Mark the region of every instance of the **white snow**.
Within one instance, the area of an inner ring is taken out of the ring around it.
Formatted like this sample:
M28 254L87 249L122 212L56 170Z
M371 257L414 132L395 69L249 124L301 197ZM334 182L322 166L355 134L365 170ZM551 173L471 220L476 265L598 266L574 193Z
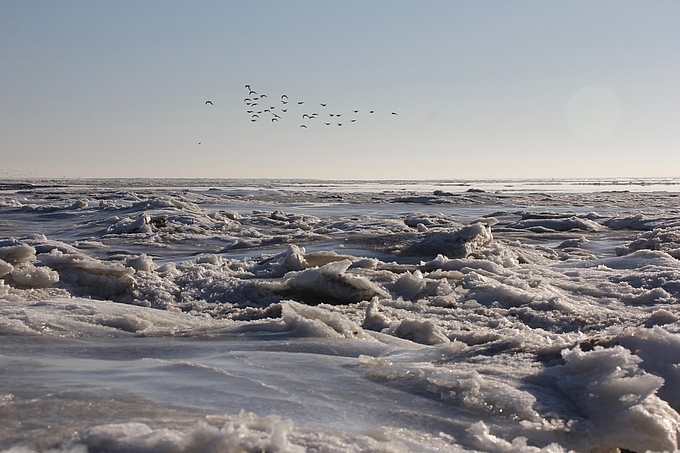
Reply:
M0 428L0 448L29 451L432 451L671 451L680 448L680 219L674 192L547 192L554 182L503 192L504 184L486 191L429 182L427 194L390 182L308 185L280 181L228 182L210 181L211 191L194 181L168 183L141 180L96 182L2 194L0 233L0 408L28 422ZM86 412L115 402L118 411ZM39 434L52 425L52 438Z

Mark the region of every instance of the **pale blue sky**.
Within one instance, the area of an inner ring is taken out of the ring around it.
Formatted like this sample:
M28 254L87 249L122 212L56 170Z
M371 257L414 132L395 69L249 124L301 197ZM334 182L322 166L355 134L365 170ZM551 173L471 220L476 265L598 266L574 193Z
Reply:
M43 177L279 177L354 179L500 178L680 176L680 1L410 1L388 0L336 1L51 1L0 0L0 177L26 174ZM245 83L269 97L270 104L280 110L279 96L284 93L307 104L294 106L275 124L264 114L254 123L247 113ZM343 112L343 127L323 125L330 112ZM303 130L301 114L314 111L321 115Z

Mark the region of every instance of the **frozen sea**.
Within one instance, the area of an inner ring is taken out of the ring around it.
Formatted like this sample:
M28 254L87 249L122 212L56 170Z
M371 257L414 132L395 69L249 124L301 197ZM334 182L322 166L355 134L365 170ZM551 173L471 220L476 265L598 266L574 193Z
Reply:
M364 181L177 179L0 180L0 450L16 452L539 452L674 451L680 444L680 179Z

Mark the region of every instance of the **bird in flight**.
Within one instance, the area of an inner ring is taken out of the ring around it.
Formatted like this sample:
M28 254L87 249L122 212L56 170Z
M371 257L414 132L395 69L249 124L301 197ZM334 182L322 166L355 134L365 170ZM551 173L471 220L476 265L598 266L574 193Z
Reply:
M208 100L205 102L205 105L214 105L212 101Z
M285 122L285 118L281 115L294 111L296 106L303 106L307 102L300 100L293 100L286 94L280 94L279 100L280 104L273 105L268 108L259 107L259 102L269 97L265 94L260 94L254 90L250 84L245 84L248 94L244 101L252 123L265 118L264 113L271 123L281 122ZM340 127L344 124L350 124L358 122L358 113L365 111L362 109L352 109L340 114L333 108L324 110L328 116L322 122L327 126L333 126ZM299 128L308 128L311 120L321 116L316 112L312 113L306 112L302 112L295 115L301 115L301 118L304 123L300 124ZM327 108L328 102L317 102L313 105L319 105L323 108ZM391 115L398 116L397 111L389 111ZM375 114L375 110L366 110L370 115ZM214 105L212 101L205 101L206 105ZM289 102L292 107L288 106Z

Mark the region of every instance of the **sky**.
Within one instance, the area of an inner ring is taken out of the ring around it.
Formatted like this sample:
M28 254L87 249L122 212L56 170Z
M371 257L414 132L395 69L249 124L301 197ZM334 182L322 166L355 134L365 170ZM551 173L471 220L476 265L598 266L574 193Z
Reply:
M680 177L680 5L679 1L594 1L312 0L185 1L157 0L103 2L51 0L0 0L0 178L153 177L362 179L422 179ZM266 94L254 107L244 100ZM255 119L247 111L263 111ZM250 96L246 84L259 94ZM301 115L319 113L311 120Z

